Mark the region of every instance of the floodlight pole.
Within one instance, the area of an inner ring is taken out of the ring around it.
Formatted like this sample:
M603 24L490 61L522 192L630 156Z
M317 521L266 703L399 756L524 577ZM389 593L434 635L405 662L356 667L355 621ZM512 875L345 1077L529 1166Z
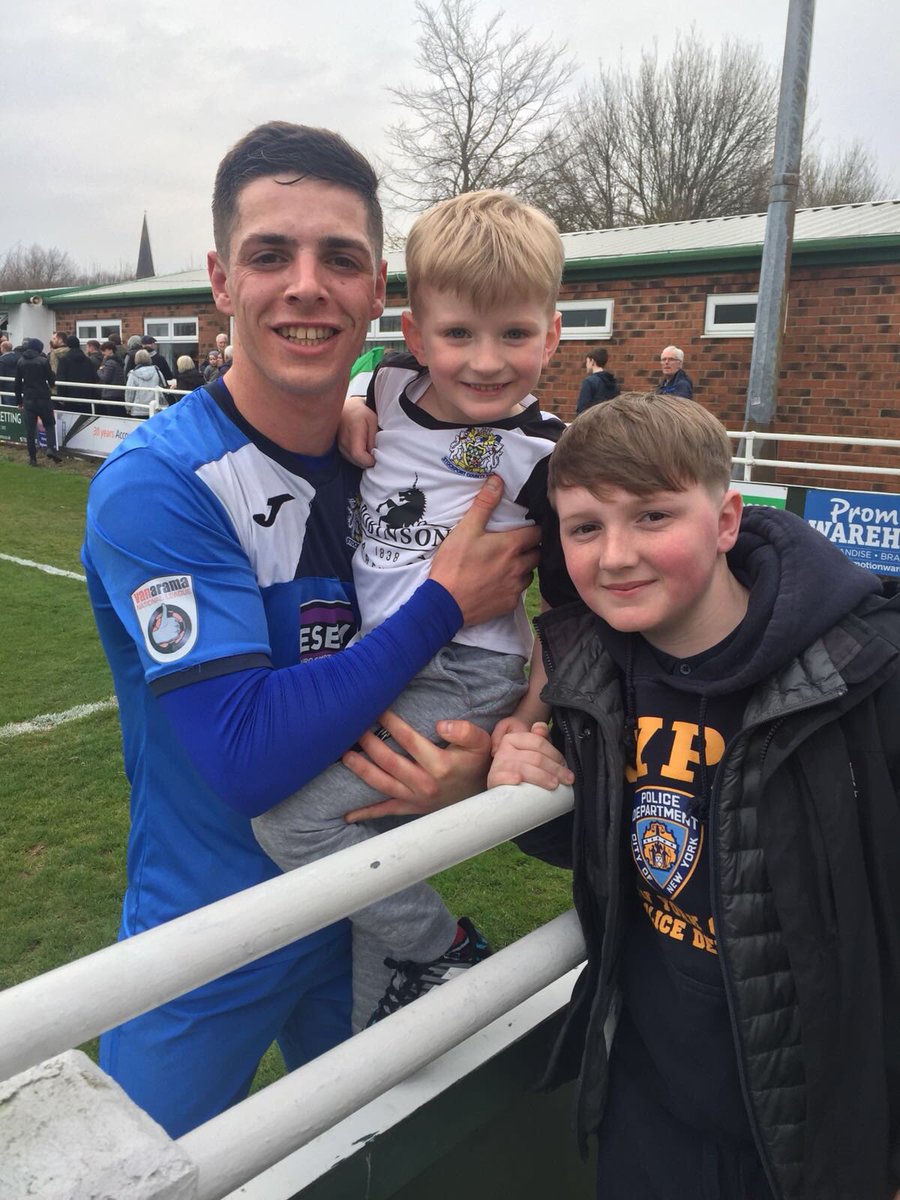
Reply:
M798 188L815 4L815 0L790 0L781 80L772 177L760 274L758 303L747 396L744 430L770 431L774 421L793 238L794 218Z

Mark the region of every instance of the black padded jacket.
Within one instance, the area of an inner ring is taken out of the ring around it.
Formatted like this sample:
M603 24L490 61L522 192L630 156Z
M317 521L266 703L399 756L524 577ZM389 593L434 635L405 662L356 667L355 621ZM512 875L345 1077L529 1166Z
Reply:
M730 742L720 765L710 813L712 904L744 1098L757 1145L777 1200L888 1200L900 1184L900 648L900 601L876 597L877 583L796 518L773 510L749 509L731 568L751 586L750 634L760 655L741 636L729 645L730 667L718 680L691 680L688 689L710 694L758 673L739 735ZM634 884L622 846L628 811L624 785L625 711L621 659L607 649L609 628L581 605L571 605L538 619L550 683L545 690L576 776L576 812L518 840L525 850L574 869L573 891L589 954L551 1063L550 1078L578 1077L577 1118L582 1141L599 1127L606 1099L608 1041L617 1006L626 888ZM797 643L791 656L778 655L790 642Z

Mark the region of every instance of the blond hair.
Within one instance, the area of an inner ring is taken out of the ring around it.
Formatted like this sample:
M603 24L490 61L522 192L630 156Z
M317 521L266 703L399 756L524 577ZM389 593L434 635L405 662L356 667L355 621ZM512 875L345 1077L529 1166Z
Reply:
M493 191L468 192L436 204L417 219L408 236L405 253L410 307L415 311L418 289L423 285L471 299L479 312L520 297L540 301L552 311L559 292L565 256L559 233L549 217L505 192Z
M619 488L638 496L660 491L682 491L697 483L711 489L729 488L731 473L731 446L722 424L702 406L679 396L653 393L624 393L580 414L561 437L550 459L548 485L551 493L561 488L582 487L596 494L608 488Z

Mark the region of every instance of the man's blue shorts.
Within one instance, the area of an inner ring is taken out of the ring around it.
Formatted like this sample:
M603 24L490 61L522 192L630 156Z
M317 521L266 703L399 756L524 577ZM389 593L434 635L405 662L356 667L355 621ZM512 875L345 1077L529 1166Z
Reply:
M175 1139L246 1097L260 1059L274 1040L278 1043L289 1071L327 1051L350 1035L351 973L349 923L345 921L333 927L334 937L314 940L312 948L286 958L284 952L236 971L109 1031L100 1040L100 1067L121 1085L125 1092Z

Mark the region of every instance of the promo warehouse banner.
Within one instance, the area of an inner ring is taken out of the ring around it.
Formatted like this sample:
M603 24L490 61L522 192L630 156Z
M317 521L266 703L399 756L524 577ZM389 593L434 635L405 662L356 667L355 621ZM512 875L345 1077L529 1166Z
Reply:
M900 577L900 496L893 493L881 493L736 482L736 486L748 503L785 508L800 516L837 546L852 561L882 576Z

